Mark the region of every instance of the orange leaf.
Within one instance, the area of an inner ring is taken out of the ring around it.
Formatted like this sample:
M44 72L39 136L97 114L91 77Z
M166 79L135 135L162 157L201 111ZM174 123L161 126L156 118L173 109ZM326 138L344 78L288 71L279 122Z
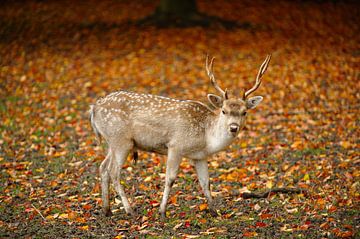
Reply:
M59 184L55 181L51 181L51 184L50 182L51 187L55 187Z
M140 184L139 187L141 190L148 191L149 189L150 188L144 185L145 184Z
M262 219L267 219L272 217L274 215L270 214L261 214L260 217Z
M254 237L258 235L256 234L258 233L254 232L247 231L243 233L243 236L246 237Z
M170 204L176 204L177 202L177 197L176 196L172 196L169 201Z
M92 206L91 204L86 204L82 206L84 208L82 209L89 210L93 207Z
M352 229L352 225L346 224L342 226L347 229Z
M82 217L78 217L74 220L77 222L81 223L85 223L86 221L86 219Z
M256 222L255 225L257 227L265 227L268 225L266 223L262 222Z
M303 142L299 140L297 141L295 141L291 146L291 148L296 149L303 149Z
M199 207L200 211L203 211L208 208L208 205L206 204L200 204Z
M198 220L200 221L199 222L204 224L208 221L206 219L202 218Z
M335 212L337 209L337 207L333 205L329 207L331 208L328 209L329 212Z
M329 224L326 222L325 222L321 224L320 227L320 228L325 230L329 228Z
M344 231L346 232L342 232L340 235L341 238L348 238L353 236L353 232L351 231Z
M77 214L76 212L72 211L69 213L68 214L68 218L71 219L71 220L76 218Z

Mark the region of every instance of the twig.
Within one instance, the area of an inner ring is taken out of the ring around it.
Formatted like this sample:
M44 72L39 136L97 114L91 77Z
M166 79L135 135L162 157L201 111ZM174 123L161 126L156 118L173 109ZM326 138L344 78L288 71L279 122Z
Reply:
M337 113L345 111L349 111L358 109L360 106L360 104L356 104L351 106L341 107L336 109L322 110L308 110L294 111L282 112L284 111L279 112L275 111L269 112L264 112L264 116L282 115L286 114L287 115L302 115L307 114L311 115L324 114L333 113Z
M262 193L250 193L244 192L242 195L242 196L244 199L253 198L267 198L270 194L271 193L300 193L307 192L306 190L295 188L274 188L272 189Z
M46 220L46 219L38 209L32 204L31 205L36 211L43 219L45 222Z

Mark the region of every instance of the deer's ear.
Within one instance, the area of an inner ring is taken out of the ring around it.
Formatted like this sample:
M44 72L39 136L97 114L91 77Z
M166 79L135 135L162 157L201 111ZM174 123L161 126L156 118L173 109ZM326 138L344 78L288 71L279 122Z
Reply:
M213 106L217 108L221 108L223 103L223 101L222 97L212 94L208 94L207 96L209 101Z
M256 107L263 99L263 97L261 96L256 96L252 97L246 100L246 105L247 109L252 109Z

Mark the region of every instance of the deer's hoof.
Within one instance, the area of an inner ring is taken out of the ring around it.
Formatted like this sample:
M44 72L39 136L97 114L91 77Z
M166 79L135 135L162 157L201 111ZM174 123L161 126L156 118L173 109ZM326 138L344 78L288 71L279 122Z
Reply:
M103 212L105 216L109 217L113 215L110 209L108 208L106 209L104 209Z
M164 212L160 212L160 217L162 221L166 220L166 213Z
M130 210L127 210L126 214L131 217L135 219L139 216L138 215L133 209L128 209Z
M212 217L215 217L219 216L218 212L213 208L209 208L208 211Z

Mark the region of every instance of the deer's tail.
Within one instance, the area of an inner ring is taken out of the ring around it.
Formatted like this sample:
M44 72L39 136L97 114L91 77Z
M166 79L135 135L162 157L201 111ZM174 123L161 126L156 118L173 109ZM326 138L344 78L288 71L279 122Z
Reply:
M94 105L90 105L89 116L90 118L90 122L95 134L97 139L100 145L101 141L101 136L100 132L97 127L94 121L95 112L94 107Z

